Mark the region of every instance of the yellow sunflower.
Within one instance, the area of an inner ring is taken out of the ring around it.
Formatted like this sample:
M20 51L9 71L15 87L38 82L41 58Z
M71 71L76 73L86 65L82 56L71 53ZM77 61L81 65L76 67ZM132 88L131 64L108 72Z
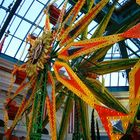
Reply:
M36 76L39 71L44 69L44 64L47 63L50 57L50 54L49 56L52 46L51 48L52 37L51 33L48 31L44 31L41 37L36 38L32 35L28 35L27 41L29 41L31 45L28 51L28 59L26 67L27 67L27 71L26 69L27 74L29 77L35 74Z

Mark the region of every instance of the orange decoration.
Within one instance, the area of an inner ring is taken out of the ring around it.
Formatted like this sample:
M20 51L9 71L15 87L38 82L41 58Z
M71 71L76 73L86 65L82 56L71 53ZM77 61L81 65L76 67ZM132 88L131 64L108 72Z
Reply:
M71 68L65 63L56 61L54 65L54 69L57 80L64 84L69 90L70 90L78 96L88 104L92 107L94 107L95 102L96 104L98 103L96 99L93 95L93 94L86 86Z
M115 121L122 121L121 124L122 122L122 126L118 125L120 126L118 127L122 127L122 129L123 131L123 129L126 130L129 120L129 118L127 114L121 113L111 109L98 105L95 104L95 108L98 113L98 115L99 115L103 125L110 139L111 140L119 140L119 138L123 135L119 134L115 134L115 132L113 135L113 126L111 122ZM116 135L118 137L113 137Z
M48 114L49 118L51 133L52 138L50 139L55 140L57 139L56 136L57 138L56 131L56 113L55 98L55 84L52 76L50 72L48 72L48 76L47 87L47 94L46 101Z
M140 38L140 23L138 23L138 24L134 26L127 31L122 34L121 36L127 38Z

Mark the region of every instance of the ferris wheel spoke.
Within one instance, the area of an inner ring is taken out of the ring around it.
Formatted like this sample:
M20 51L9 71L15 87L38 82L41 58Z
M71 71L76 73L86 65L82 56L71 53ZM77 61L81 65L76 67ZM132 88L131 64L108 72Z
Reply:
M95 97L94 97L92 93L80 79L69 66L65 63L64 62L60 62L56 61L54 65L54 70L57 80L59 81L65 86L79 97L89 105L92 107L94 107L95 104L98 104L98 102Z
M101 1L96 5L84 16L72 27L71 26L67 28L67 29L61 38L60 45L61 46L65 45L73 41L88 25L102 9L108 2L108 0L103 0Z
M104 48L110 45L112 45L116 43L125 39L126 38L139 38L140 36L139 37L139 32L140 24L138 24L127 31L123 33L119 34L112 35L103 37L99 37L94 39L87 40L75 42L69 44L59 52L58 57L65 60L69 60L79 57L79 56L87 54L99 49Z
M65 60L69 60L79 57L79 56L87 54L92 52L98 49L103 48L109 45L111 45L115 43L125 39L126 38L121 37L120 34L115 34L117 35L113 35L102 37L97 38L88 40L81 41L75 42L69 44L59 52L58 57Z
M19 107L15 117L12 123L12 124L8 130L7 128L6 135L5 133L6 137L9 137L12 133L13 129L14 129L18 122L21 118L26 109L27 109L32 102L32 100L34 95L33 93L27 101L26 97L23 98L22 102Z
M56 112L55 97L55 84L51 73L49 72L48 73L47 89L47 93L46 100L47 110L49 118L50 126L51 134L51 138L52 140L56 140L57 139L56 130Z
M129 75L130 77L129 81L130 85L130 94L129 99L130 103L129 101L130 109L130 114L131 118L130 122L133 123L139 107L140 101L140 81L138 77L140 77L140 61L138 61L132 70L131 70Z
M96 105L95 104L95 108L97 112L101 119L101 121L108 135L111 140L118 140L124 135L127 129L127 128L130 118L128 114L121 113L116 111L102 106Z
M67 32L71 30L71 27L76 18L78 14L85 2L85 0L79 0L72 9L69 14L63 22L62 25L59 35L58 39L60 40Z

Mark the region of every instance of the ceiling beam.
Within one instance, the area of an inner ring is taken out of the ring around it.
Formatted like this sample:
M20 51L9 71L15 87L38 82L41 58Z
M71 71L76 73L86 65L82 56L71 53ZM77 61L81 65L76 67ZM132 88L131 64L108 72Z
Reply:
M128 58L128 55L125 42L124 41L120 41L119 44L120 51L122 56L122 58ZM129 73L131 69L126 69L125 72L126 70L126 75L127 77L125 78L129 79Z
M9 24L17 9L22 1L23 0L16 0L16 1L8 16L2 28L1 27L0 36L0 41L7 28Z

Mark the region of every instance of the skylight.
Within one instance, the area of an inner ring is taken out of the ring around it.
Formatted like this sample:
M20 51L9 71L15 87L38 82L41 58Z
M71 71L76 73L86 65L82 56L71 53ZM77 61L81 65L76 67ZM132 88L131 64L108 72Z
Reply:
M48 5L49 1L50 3L53 1L35 0L37 1L32 0L28 1L27 0L23 0L19 7L18 8L6 30L5 33L9 30L10 32L4 43L2 50L2 54L3 53L17 59L21 58L22 62L27 60L26 58L29 47L29 43L27 45L24 52L23 52L25 45L26 38L28 34L33 32L33 33L37 35L37 36L40 35L44 26L45 20L45 15L42 19L38 26L37 25L43 13L44 8ZM16 1L3 0L0 4L0 16L1 14L0 23L0 28L2 28L8 16L10 11L14 5ZM128 44L127 52L129 57L136 57L140 56L140 49L139 45L140 41L139 40L135 40L131 39L133 40L126 40L125 42L127 46ZM115 44L114 47L109 50L105 57L105 60L116 59L117 59L121 58L120 51L118 45L119 44ZM92 21L88 28L88 38L90 38L93 33L98 26L98 24L96 21ZM122 6L131 0L119 0L118 3L119 6ZM65 1L61 0L56 1L57 8L62 8L62 3ZM122 75L122 72L118 72L120 73L116 73L109 75L106 76L106 79L110 79L110 76L115 75ZM81 11L77 17L78 21L83 15L83 12L82 14ZM119 80L116 80L116 84L113 83L112 85L118 85L120 84ZM69 4L67 6L67 11L71 6L73 5ZM106 83L106 85L111 85L110 83ZM1 41L4 37L4 34L2 38ZM21 54L23 54L22 58ZM136 54L133 53L135 52Z

